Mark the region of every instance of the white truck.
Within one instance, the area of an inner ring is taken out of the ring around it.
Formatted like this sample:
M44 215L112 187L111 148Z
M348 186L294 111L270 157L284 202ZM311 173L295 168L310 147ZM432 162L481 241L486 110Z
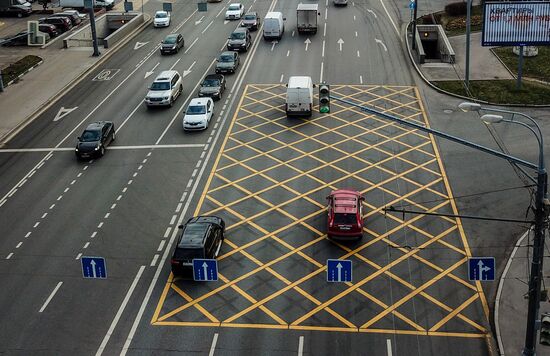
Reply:
M319 14L318 9L318 4L306 4L300 3L297 7L297 29L299 33L311 33L315 34L317 31L317 18Z
M84 0L60 0L60 7L65 8L74 8L83 9L84 7ZM94 3L94 7L102 7L108 9L106 10L111 10L114 6L114 0L95 0Z

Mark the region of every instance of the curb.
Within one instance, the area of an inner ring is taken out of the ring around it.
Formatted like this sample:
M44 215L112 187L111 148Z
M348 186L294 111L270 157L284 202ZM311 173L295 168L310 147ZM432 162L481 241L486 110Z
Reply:
M495 306L493 316L494 314L495 332L499 351L499 355L505 356L505 352L503 344L500 330L499 319L499 305L501 297L504 282L507 273L518 249L526 236L527 236L531 230L529 229L518 239L512 251L501 276L499 282L495 300Z
M543 108L550 107L550 104L510 104L494 103L482 100L476 98L468 97L446 91L436 86L426 78L422 72L413 58L408 39L409 30L411 23L406 26L405 34L405 38L406 46L410 61L412 62L417 72L425 83L433 89L438 92L450 96L457 98L466 100L472 102L480 103L494 106L509 107L538 108ZM496 56L499 60L500 62L500 57ZM505 67L509 72L509 70L505 65Z
M7 83L6 83L4 87L7 87L12 84L20 80L23 76L31 71L43 63L43 59L41 59L38 63L32 66L23 72L14 79Z
M147 26L152 22L152 18L146 14L144 16L145 22L137 28L112 48L107 51L98 61L74 78L56 93L43 103L40 108L28 116L5 135L0 138L0 147L2 147L29 124L58 101L66 93L73 88L84 79L84 77L94 70L108 59L121 48L125 45Z

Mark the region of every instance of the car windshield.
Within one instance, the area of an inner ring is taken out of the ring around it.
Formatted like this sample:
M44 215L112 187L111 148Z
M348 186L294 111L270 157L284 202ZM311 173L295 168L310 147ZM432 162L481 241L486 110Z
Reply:
M334 216L334 220L335 224L345 224L347 225L356 224L356 218L355 214L347 213L335 213Z
M177 37L175 36L169 36L164 39L163 43L168 44L175 44L177 39Z
M231 10L239 10L239 5L230 5L228 9Z
M100 137L100 132L97 130L85 130L82 135L80 139L83 142L88 142L99 141Z
M247 20L255 20L256 18L256 16L254 15L245 15L244 19Z
M233 62L233 55L223 55L220 57L220 61L223 62Z
M244 39L245 37L245 33L241 32L235 32L231 34L231 39Z
M167 13L156 13L155 17L158 18L165 18L167 17Z
M166 90L170 90L170 82L153 82L153 83L150 88L152 90L156 90L161 91Z
M204 114L206 113L206 109L204 105L190 105L187 110L186 114L189 115L195 115Z
M219 81L215 79L205 79L202 84L202 86L207 87L214 87L219 86Z

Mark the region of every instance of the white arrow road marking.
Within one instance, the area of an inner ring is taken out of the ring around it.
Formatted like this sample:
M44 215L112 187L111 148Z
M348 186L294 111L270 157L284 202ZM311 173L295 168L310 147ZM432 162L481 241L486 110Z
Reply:
M339 45L339 50L342 51L342 46L344 43L344 41L340 38L337 42Z
M224 20L224 25L225 25L230 22L228 20Z
M377 20L377 17L376 13L372 10L371 9L367 9L368 12L371 13Z
M308 49L309 44L311 44L311 42L309 38L308 38L304 41L305 45L305 51L309 50Z
M196 62L195 60L191 65L188 70L184 70L183 74L183 78L184 77L189 74L191 73L192 69Z
M375 38L375 41L383 47L384 51L388 52L387 51L387 48L385 44L384 45L383 41Z
M201 23L205 16L203 16L197 21L195 21L195 25L197 25Z
M272 44L271 51L273 51L275 46L275 45L279 42L275 40L271 42L273 43Z
M149 43L149 41L147 42L136 42L135 47L134 45L134 50L136 50L142 47L148 43Z
M79 107L77 106L72 108L66 109L63 107L60 108L59 112L58 112L53 120L54 122L59 120L61 119Z
M156 64L151 70L146 72L144 78L145 79L149 77L150 75L154 73L154 71L156 68L160 63L160 62Z
M184 54L188 54L187 53L198 40L198 36L185 51Z

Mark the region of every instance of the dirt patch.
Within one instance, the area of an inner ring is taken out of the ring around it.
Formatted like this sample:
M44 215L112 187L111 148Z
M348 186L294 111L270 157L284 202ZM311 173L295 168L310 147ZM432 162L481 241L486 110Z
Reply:
M14 80L24 73L29 69L37 64L42 61L42 58L34 55L27 55L16 62L11 64L8 66L2 69L2 79L5 87L10 81Z

